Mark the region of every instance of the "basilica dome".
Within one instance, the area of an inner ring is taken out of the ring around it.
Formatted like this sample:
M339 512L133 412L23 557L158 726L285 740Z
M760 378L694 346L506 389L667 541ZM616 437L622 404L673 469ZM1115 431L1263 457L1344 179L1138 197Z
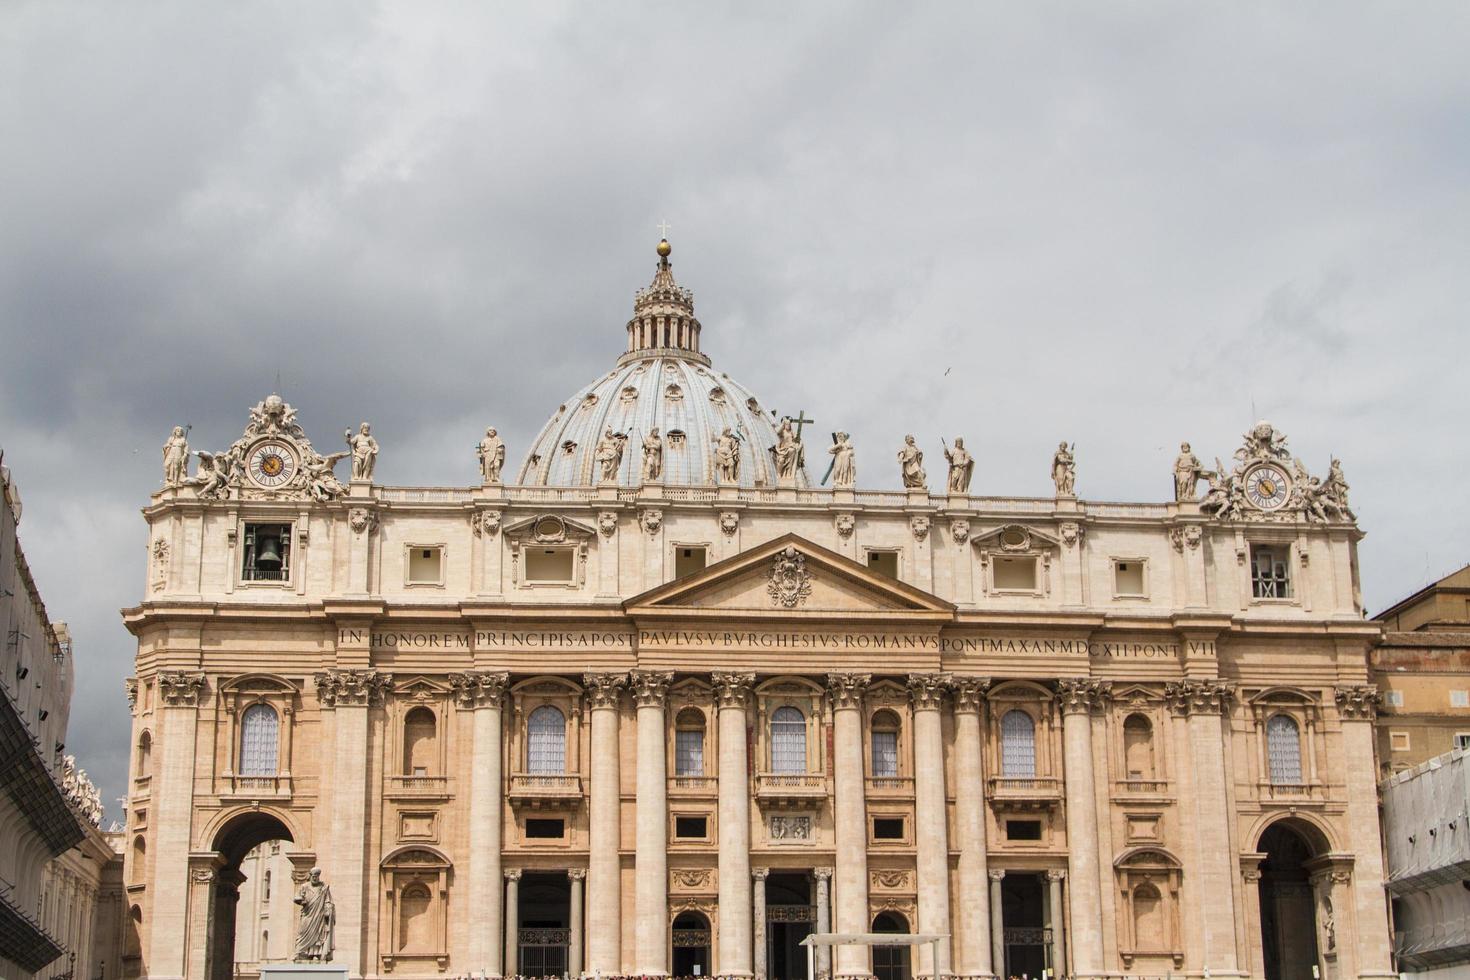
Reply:
M778 419L750 390L714 368L700 348L701 326L693 313L693 295L673 280L667 241L659 242L659 263L652 284L635 295L634 315L627 325L627 347L614 369L577 391L559 406L534 441L520 469L518 483L528 486L591 486L601 482L596 453L599 440L609 432L626 437L615 483L628 488L642 485L643 440L656 430L663 441L662 473L653 482L675 486L712 485L717 483L715 446L726 427L741 442L737 484L744 487L774 487L778 485L773 451L778 441ZM803 466L797 466L794 486L810 485Z

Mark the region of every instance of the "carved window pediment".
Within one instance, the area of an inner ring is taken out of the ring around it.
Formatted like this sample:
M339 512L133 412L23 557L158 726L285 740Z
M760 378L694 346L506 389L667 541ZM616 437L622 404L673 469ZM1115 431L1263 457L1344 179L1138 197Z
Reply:
M544 514L514 522L503 529L506 538L516 544L556 544L579 543L584 545L595 537L597 531L591 526L556 514Z
M1042 551L1059 549L1062 545L1061 539L1050 533L1028 525L1012 523L999 526L980 533L972 533L970 539L975 547L981 550L1009 554L1035 554Z

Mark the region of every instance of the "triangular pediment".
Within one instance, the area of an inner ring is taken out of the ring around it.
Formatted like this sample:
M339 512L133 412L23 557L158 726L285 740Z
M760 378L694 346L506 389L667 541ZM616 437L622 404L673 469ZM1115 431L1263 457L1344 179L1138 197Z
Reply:
M668 615L784 617L825 616L861 619L918 617L946 620L952 617L954 605L923 590L875 572L853 560L790 533L712 565L698 573L658 587L628 600L624 606L631 617Z

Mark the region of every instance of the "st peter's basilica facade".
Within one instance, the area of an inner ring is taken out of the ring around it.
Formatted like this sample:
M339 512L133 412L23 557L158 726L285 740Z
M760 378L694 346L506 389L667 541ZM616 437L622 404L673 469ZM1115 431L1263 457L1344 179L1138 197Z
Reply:
M611 370L558 406L513 474L498 434L485 433L475 487L389 487L374 482L378 445L368 425L350 430L345 454L318 453L292 408L274 395L252 408L243 434L221 453L191 453L179 429L165 448L165 484L145 510L150 542L143 599L123 617L138 640L125 875L134 976L220 980L252 967L234 953L242 862L260 845L277 841L295 894L330 888L332 926L303 933L287 918L293 955L345 964L354 978L554 974L804 977L809 932L947 934L939 949L844 946L818 959L818 973L839 976L1106 974L1341 978L1391 975L1375 786L1374 711L1356 558L1357 531L1340 465L1313 477L1270 423L1253 425L1232 457L1208 467L1182 448L1170 502L1102 503L1079 498L1070 447L1055 450L1052 498L972 496L973 459L957 441L927 467L917 444L863 449L863 467L901 470L904 490L856 489L852 442L813 438L804 418L779 418L701 352L701 327L661 245L655 280L637 294L625 350Z

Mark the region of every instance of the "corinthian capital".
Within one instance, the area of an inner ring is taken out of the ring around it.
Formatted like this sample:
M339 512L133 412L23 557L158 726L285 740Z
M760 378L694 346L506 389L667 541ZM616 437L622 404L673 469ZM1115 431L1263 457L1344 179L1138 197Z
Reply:
M1230 701L1234 696L1234 685L1229 682L1214 680L1188 680L1179 682L1171 682L1165 685L1165 697L1174 712L1181 715L1198 714L1221 714L1227 709Z
M940 672L934 673L912 673L908 675L907 681L914 709L938 709L942 707L945 692L952 686L952 675Z
M1101 707L1111 695L1111 682L1095 680L1090 678L1059 679L1056 683L1056 698L1064 714L1089 712L1095 707Z
M953 679L954 702L955 712L978 713L992 683L991 678L960 676Z
M828 678L828 690L832 700L834 709L861 708L865 691L871 680L871 675L864 673L829 673Z
M1339 713L1344 719L1363 720L1371 720L1376 717L1377 710L1381 702L1381 695L1375 685L1347 685L1336 687L1334 694Z
M509 674L505 672L474 671L470 672L449 674L449 681L457 703L462 708L475 708L489 706L498 707L508 685Z
M364 706L381 703L393 680L393 674L369 669L332 669L314 674L319 701L326 707L347 706Z
M200 696L207 687L206 676L201 672L160 672L158 676L159 690L165 706L197 706Z
M755 679L754 673L729 672L715 672L711 673L711 681L718 706L744 709L748 706Z
M583 679L590 705L593 709L606 708L616 709L619 704L620 690L626 686L628 677L627 673L605 672L586 672Z
M669 687L673 679L673 672L662 672L639 669L631 672L631 687L637 707L664 708Z

